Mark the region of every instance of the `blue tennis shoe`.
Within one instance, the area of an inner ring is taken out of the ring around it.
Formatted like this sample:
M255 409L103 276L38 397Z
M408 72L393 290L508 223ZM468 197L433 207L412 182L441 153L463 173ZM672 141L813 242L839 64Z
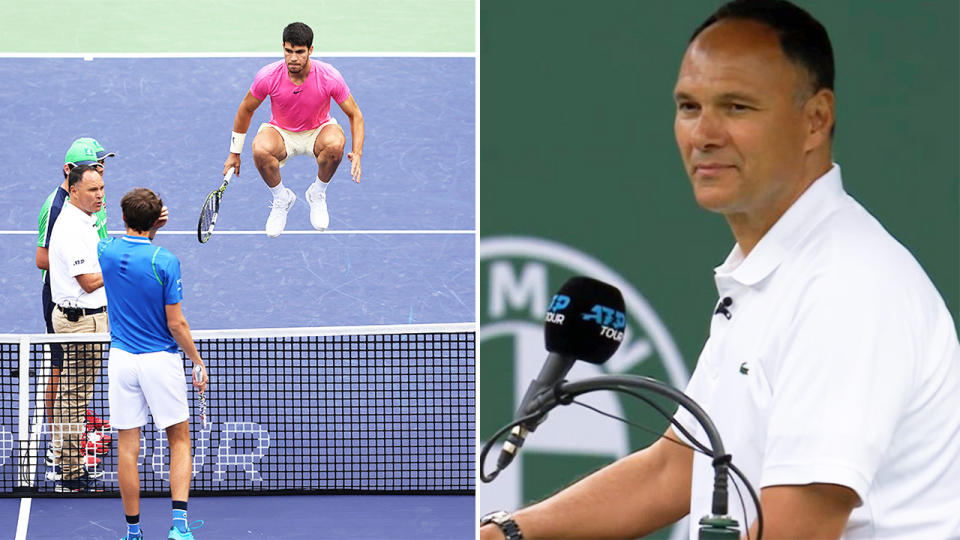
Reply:
M201 519L189 524L187 528L187 532L181 532L175 527L171 527L168 536L168 540L196 540L191 531L201 528L204 522Z

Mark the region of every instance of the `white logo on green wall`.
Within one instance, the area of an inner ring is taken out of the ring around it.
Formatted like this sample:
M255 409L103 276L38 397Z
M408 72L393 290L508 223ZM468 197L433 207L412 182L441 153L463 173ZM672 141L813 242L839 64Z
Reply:
M568 246L543 239L526 237L493 237L482 239L479 246L481 280L479 345L480 349L480 437L482 443L497 429L509 421L528 384L538 373L546 356L543 334L544 315L550 298L567 279L575 275L585 275L614 285L623 293L628 318L624 341L616 354L602 367L579 361L567 376L571 380L607 373L629 373L653 376L681 389L686 386L689 373L669 332L643 296L624 278L595 258ZM604 464L637 449L634 437L624 424L603 417L582 407L574 405L555 409L544 424L528 437L519 457L491 484L478 484L477 510L480 515L494 509L513 509L551 493ZM634 419L655 418L653 414L639 412L636 400L627 402L612 393L601 392L579 399L607 412ZM672 537L682 537L685 527L675 527ZM488 463L493 466L498 448L491 453Z

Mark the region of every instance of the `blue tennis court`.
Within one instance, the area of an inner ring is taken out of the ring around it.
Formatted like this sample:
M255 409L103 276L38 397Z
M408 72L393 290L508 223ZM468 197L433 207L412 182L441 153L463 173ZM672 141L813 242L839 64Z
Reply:
M248 138L240 173L227 190L214 237L204 246L196 241L197 216L207 192L218 187L234 114L257 69L276 58L0 58L0 103L0 131L7 133L9 189L0 204L0 300L0 333L41 333L40 275L34 264L37 213L45 197L62 181L62 157L73 138L92 135L118 156L108 160L105 176L109 228L122 229L119 199L130 188L144 186L158 192L170 210L170 221L154 242L177 254L183 267L184 312L193 329L279 328L474 322L475 318L476 129L475 106L475 59L471 57L322 57L341 71L365 117L366 135L361 183L349 179L349 163L345 157L327 192L332 224L327 232L312 231L303 192L317 173L312 159L296 157L281 170L285 184L299 196L281 237L269 240L263 233L270 195L253 165ZM197 538L473 538L473 496L379 495L328 495L320 496L191 497L190 517L207 521ZM119 498L54 498L31 500L27 538L119 538L124 531ZM163 537L169 524L170 498L143 498L141 514L147 537ZM0 499L0 521L12 536L22 506L19 499ZM251 130L269 118L268 102L255 114ZM331 111L349 135L348 121L334 104Z
M119 199L129 188L146 186L158 192L170 209L170 220L155 242L172 250L182 260L185 291L184 310L192 326L201 329L474 321L475 169L474 58L326 58L342 72L365 116L366 138L361 183L352 182L346 157L327 191L332 224L326 234L313 234L303 193L317 172L310 158L291 159L281 172L285 183L299 195L282 237L271 241L262 233L271 196L253 165L249 142L242 156L241 173L227 189L215 236L203 246L195 238L199 209L208 192L218 187L234 114L257 69L272 58L153 58L41 59L0 60L0 77L23 85L0 85L0 131L8 134L8 195L0 204L0 299L3 305L39 307L0 313L0 333L42 332L39 271L35 270L36 216L43 201L61 180L63 155L73 138L92 135L119 156L108 160L105 176L109 228L122 229ZM252 127L270 119L266 102L256 113ZM344 127L348 121L334 104L333 114Z
M278 496L191 498L191 519L205 519L205 525L195 533L198 538L238 539L242 538L332 540L350 539L367 540L401 539L448 540L473 538L473 496L309 496L287 497ZM119 499L32 499L28 539L57 539L66 538L89 539L107 538L115 540L125 534ZM164 538L169 527L170 499L148 498L141 501L141 522L146 538ZM0 499L0 522L13 539L13 528L6 525L17 523L19 499Z

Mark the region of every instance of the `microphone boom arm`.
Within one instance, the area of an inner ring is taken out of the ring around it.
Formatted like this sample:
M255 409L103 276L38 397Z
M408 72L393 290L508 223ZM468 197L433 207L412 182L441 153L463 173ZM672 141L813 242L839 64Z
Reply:
M730 456L726 455L718 430L705 411L692 399L682 392L658 380L649 377L628 375L603 375L573 382L562 382L554 386L552 391L544 391L531 402L528 412L537 411L545 414L559 405L568 403L576 396L599 390L615 390L622 387L630 387L649 391L665 397L678 404L692 414L703 428L715 456L713 463L715 473L712 506L712 513L715 517L728 515L727 488Z

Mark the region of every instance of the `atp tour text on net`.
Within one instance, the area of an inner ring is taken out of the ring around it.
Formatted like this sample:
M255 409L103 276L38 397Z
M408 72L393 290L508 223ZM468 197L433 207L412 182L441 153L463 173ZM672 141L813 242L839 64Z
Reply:
M257 465L270 446L270 435L267 429L254 422L222 422L219 434L219 444L214 452L210 454L209 443L213 424L207 429L198 430L192 456L192 474L196 475L206 464L208 453L211 457L213 470L213 482L225 481L227 472L231 468L240 468L250 482L258 482L262 480ZM167 445L165 431L157 430L154 439L150 455L150 466L154 474L169 482L169 466L163 462ZM4 427L0 425L0 468L12 465L14 435ZM142 433L138 459L138 468L145 463L147 456L147 441ZM82 433L86 428L83 424L61 424L64 428L62 433ZM102 481L117 482L117 472L106 470ZM52 435L52 423L41 423L39 434ZM116 433L116 429L112 428L102 433ZM238 446L244 447L244 452L238 452ZM237 444L241 438L245 439L241 444Z

